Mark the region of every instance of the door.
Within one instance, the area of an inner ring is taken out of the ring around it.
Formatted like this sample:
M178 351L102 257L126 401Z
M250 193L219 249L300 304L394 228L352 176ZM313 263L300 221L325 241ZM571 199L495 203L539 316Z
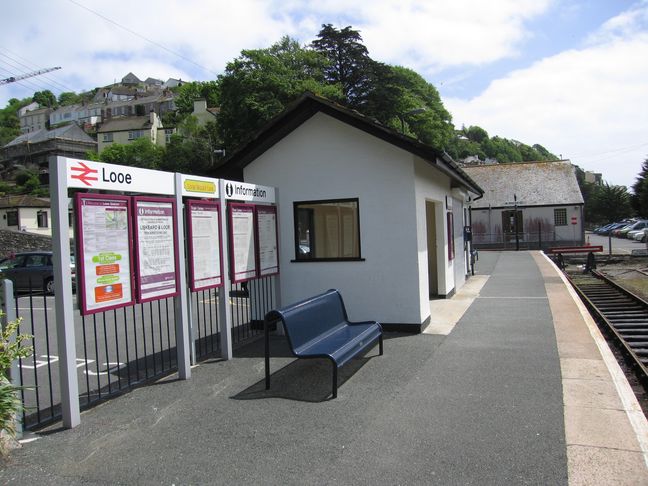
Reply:
M428 270L429 294L430 299L438 297L438 276L437 253L436 217L435 210L435 203L430 201L426 201L426 216L427 238Z

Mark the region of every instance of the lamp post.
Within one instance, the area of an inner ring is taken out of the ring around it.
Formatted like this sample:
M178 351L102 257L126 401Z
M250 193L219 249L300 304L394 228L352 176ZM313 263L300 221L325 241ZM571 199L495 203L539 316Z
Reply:
M514 211L515 235L516 247L516 251L519 251L519 238L518 225L517 204L517 197L515 193L514 196Z
M426 111L426 108L422 107L423 108L418 108L410 110L401 114L396 114L399 119L401 123L401 133L404 134L404 130L405 122L404 120L406 116L415 115L420 114Z

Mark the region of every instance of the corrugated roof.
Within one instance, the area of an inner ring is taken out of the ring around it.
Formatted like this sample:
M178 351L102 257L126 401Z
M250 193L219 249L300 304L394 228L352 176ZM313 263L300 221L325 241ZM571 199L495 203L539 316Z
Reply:
M484 191L484 197L472 203L474 208L496 207L511 206L516 195L518 205L523 206L581 204L584 203L576 178L574 166L568 161L552 161L550 162L532 162L488 165L464 167L463 169Z

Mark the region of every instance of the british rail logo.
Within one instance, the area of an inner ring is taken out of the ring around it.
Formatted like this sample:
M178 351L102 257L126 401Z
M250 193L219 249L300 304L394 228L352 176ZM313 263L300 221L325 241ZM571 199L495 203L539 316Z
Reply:
M72 172L71 178L80 180L84 185L92 187L91 181L97 181L98 178L92 176L98 174L98 170L93 169L89 167L85 164L79 161L79 166L73 166L69 168ZM76 171L78 173L73 173Z
M92 181L98 181L99 170L93 169L84 163L79 161L78 166L71 166L70 170L72 173L70 177L78 180L88 187L93 187ZM102 167L101 170L101 182L117 184L124 184L131 185L133 178L130 173L113 170Z

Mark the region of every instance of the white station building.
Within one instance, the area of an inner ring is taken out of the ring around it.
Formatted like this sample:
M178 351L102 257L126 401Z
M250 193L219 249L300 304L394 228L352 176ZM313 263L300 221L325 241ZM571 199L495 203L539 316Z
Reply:
M281 304L285 305L334 288L341 290L351 320L376 319L388 329L420 332L430 321L430 299L451 297L464 283L470 273L469 242L465 241L464 228L469 224L468 201L483 196L483 191L449 156L348 109L307 93L274 119L247 145L227 161L219 174L274 187L277 192Z

